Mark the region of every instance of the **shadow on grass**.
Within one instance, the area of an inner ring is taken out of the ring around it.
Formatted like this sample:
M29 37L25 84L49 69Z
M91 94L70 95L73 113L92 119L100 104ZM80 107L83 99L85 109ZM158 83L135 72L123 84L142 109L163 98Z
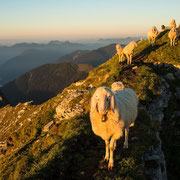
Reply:
M148 47L144 49L141 53L133 57L133 61L138 62L139 61L143 62L148 56L148 55L154 51L155 51L160 48L160 47L165 45L166 44L168 43L166 42L165 42L161 44L155 44L157 43L149 45Z

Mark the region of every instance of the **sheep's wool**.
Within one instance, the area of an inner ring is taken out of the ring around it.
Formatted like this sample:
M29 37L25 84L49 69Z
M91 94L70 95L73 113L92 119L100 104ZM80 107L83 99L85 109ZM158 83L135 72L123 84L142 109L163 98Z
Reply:
M90 113L90 118L92 126L92 129L95 134L99 136L104 140L109 140L112 135L114 139L119 139L123 134L124 128L125 128L129 127L131 123L134 123L137 116L137 110L138 100L136 94L133 90L128 88L124 88L123 90L112 92L113 97L114 95L115 104L115 108L113 113L109 108L106 115L106 121L102 123L102 118L97 109L97 108L92 112L91 110Z

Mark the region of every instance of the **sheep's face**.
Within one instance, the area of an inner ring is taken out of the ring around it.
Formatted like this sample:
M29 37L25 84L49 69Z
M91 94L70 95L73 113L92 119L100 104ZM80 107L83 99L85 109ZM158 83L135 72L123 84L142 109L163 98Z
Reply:
M109 109L111 109L114 113L114 97L110 89L105 87L99 87L95 92L92 98L91 105L91 111L94 111L97 107L97 110L101 116L101 120L104 121L106 120L106 115Z

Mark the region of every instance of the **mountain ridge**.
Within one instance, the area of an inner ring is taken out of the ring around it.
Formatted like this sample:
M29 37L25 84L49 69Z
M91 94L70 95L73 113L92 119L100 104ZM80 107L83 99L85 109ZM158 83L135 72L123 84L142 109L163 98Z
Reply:
M26 73L15 80L2 87L1 90L4 94L12 106L16 105L20 102L33 101L34 104L40 104L55 96L62 91L62 90L73 82L80 80L84 78L88 75L89 69L90 71L93 67L89 65L77 64L69 62L64 62L66 63L54 64L46 64Z
M8 148L4 150L0 160L0 173L2 178L21 179L86 179L133 179L137 180L142 179L152 179L156 177L161 178L165 170L164 164L161 164L158 148L160 147L160 143L156 133L159 132L162 139L162 148L165 153L167 168L171 178L178 179L180 175L178 169L179 159L179 151L177 135L179 132L178 127L178 116L174 115L175 110L179 112L176 88L180 86L179 82L180 60L178 55L180 48L179 44L173 49L169 46L169 42L167 38L168 31L159 34L156 44L152 45L145 41L140 42L135 50L133 58L133 65L130 66L119 64L117 55L114 55L110 60L99 66L90 72L87 78L71 85L64 89L62 93L42 104L38 106L31 105L26 103L13 107L8 106L0 109L1 113L5 116L0 121L0 132L2 135L0 141L8 143ZM126 87L132 88L137 94L140 102L138 109L138 116L134 127L130 128L129 141L129 149L125 150L122 149L123 139L119 141L114 155L115 165L112 171L107 171L107 164L103 162L104 150L104 142L92 133L89 117L89 101L96 88L100 86L106 86L110 87L114 81L122 81ZM161 107L162 103L158 101L156 105L154 103L155 110L160 108L166 116L161 116L163 120L155 119L150 119L149 105L155 102L164 90L168 91L172 96L165 107ZM63 104L67 105L64 111L58 114L58 107ZM47 132L43 131L45 126L52 122ZM149 167L152 172L159 172L159 174L154 173L148 174L147 171ZM74 116L73 111L79 108L79 113ZM58 120L55 115L62 115L62 120ZM70 118L64 119L65 114L72 115ZM161 55L155 55L162 49ZM178 53L169 54L172 50ZM2 128L4 124L6 122L6 128ZM171 151L172 144L175 151ZM177 157L172 158L175 152ZM159 89L163 83L163 89ZM171 77L168 73L172 73ZM65 104L68 100L68 105ZM13 123L13 126L8 125ZM175 123L173 127L172 123Z
M116 51L115 44L111 44L106 46L96 49L98 50L86 51L76 51L68 55L66 55L60 58L57 62L59 62L66 61L66 60L82 64L89 64L95 66L97 66L105 62L106 61L116 53ZM74 57L74 56L76 56L75 60ZM124 47L124 45L121 46Z

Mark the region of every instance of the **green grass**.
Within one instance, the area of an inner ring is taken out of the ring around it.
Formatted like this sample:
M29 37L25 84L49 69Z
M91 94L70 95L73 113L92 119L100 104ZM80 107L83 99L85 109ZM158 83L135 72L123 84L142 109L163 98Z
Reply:
M156 147L158 143L155 134L159 129L159 123L154 120L150 120L149 115L145 107L150 102L161 92L158 91L159 79L159 75L153 70L152 62L157 61L175 63L179 63L179 45L172 48L168 47L167 32L163 32L159 36L156 44L151 45L146 41L142 41L135 50L134 57L134 62L139 63L137 69L125 68L126 66L119 64L117 55L113 56L110 60L91 71L83 84L79 86L71 85L67 88L59 95L44 103L42 111L32 121L28 123L15 133L10 136L12 142L17 149L14 153L10 150L5 158L0 159L0 179L100 179L115 179L119 180L142 179L146 179L142 159L143 154L151 146ZM65 121L62 121L56 125L47 133L42 132L44 125L53 120L56 107L68 93L69 89L78 90L85 90L91 85L96 88L100 86L106 86L110 87L113 82L121 80L125 86L131 88L137 93L140 103L138 111L138 117L134 127L130 128L129 143L129 147L126 151L122 148L123 144L123 137L118 141L117 148L114 155L115 162L115 166L112 171L107 171L107 163L103 162L105 147L103 140L92 133L89 117L89 105L90 99L95 90L78 97L72 100L69 105L71 107L79 102L82 98L86 100L84 104L85 112L81 115ZM37 107L32 106L28 114L24 115L24 118L29 116ZM167 140L168 144L174 136L173 135ZM170 152L168 157L171 157L172 152ZM172 56L172 50L174 53Z

